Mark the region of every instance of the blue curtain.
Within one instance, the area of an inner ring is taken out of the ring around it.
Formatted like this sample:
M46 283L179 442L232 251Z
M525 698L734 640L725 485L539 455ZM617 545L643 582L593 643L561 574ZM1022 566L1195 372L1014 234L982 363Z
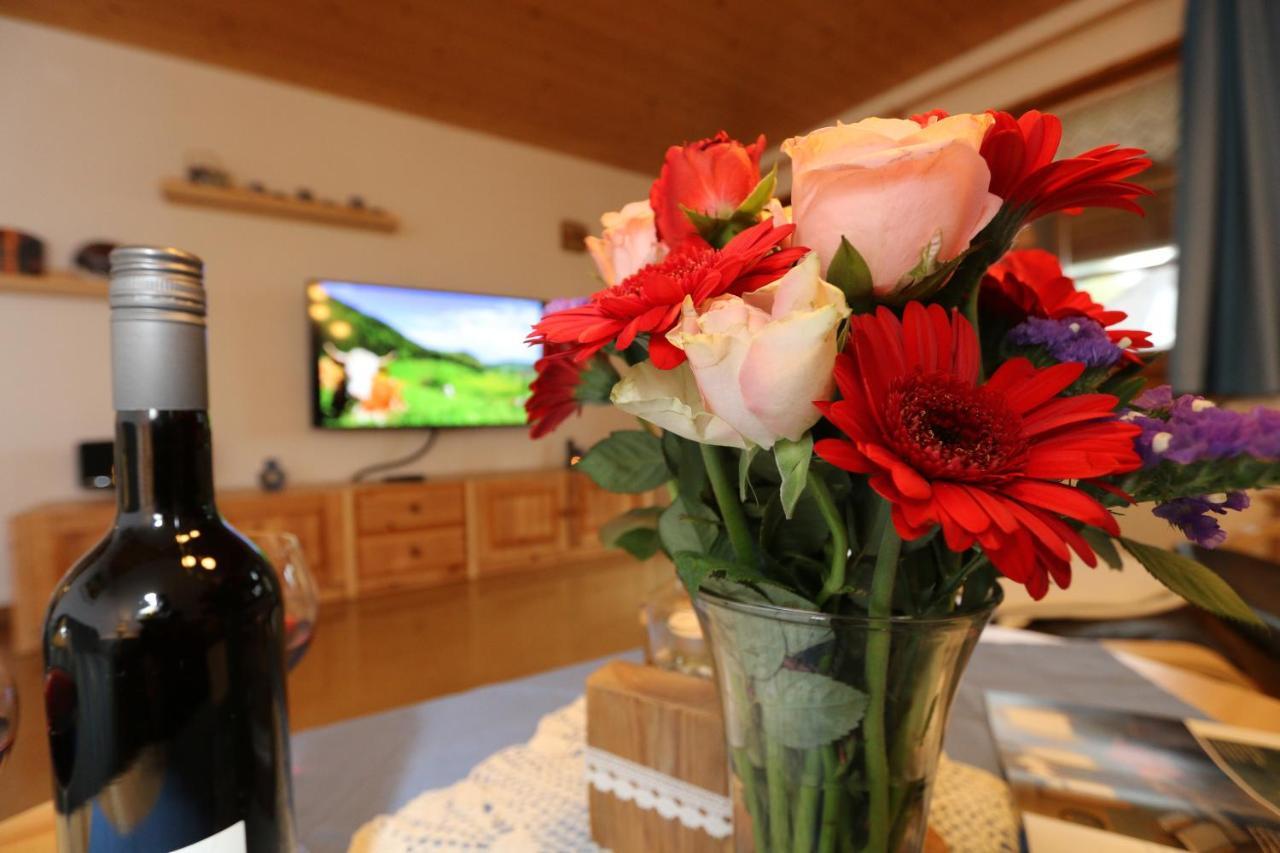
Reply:
M1171 358L1171 382L1177 390L1226 395L1280 394L1280 3L1275 0L1188 0L1183 52L1177 236L1180 254L1177 338Z

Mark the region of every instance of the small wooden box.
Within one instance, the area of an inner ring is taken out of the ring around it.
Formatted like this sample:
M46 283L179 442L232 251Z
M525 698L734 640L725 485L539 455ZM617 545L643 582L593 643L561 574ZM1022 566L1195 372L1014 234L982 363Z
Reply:
M727 797L728 787L722 721L715 686L710 681L617 660L596 671L587 679L587 744L591 748L646 767L712 793ZM592 836L597 844L616 853L647 853L660 850L676 853L726 853L732 849L732 837L718 839L700 829L690 829L674 818L670 819L590 786L589 801Z

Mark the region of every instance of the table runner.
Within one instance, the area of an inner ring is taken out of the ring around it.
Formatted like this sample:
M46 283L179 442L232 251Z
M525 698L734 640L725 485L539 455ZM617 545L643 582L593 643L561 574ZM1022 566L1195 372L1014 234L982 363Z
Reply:
M461 782L422 794L393 815L378 816L360 829L352 840L351 853L403 853L432 848L489 850L495 853L596 853L600 849L591 841L584 764L586 716L585 700L581 698L543 718L530 742L505 749L479 763ZM1007 786L994 775L944 758L940 766L929 822L953 853L1017 853L1017 821Z
M606 661L601 659L301 733L294 740L295 799L302 838L310 853L342 853L358 828L376 815L395 813L422 792L456 783L485 758L502 749L530 739L540 718L580 696L586 676ZM947 753L954 759L998 774L998 756L986 725L982 691L988 688L1028 693L1046 698L1138 712L1197 717L1204 716L1128 669L1096 643L1067 641L1048 645L998 642L1013 635L993 630L978 646L958 692L945 743ZM638 662L638 652L622 656Z

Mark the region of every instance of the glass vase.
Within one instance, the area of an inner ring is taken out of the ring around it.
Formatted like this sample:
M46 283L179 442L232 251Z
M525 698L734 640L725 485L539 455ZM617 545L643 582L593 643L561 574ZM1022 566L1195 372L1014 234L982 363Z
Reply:
M723 712L734 807L736 851L808 853L812 851L917 851L923 849L931 789L949 710L958 682L976 642L998 601L990 601L979 608L933 618L844 616L729 600L703 589L695 603L711 643Z

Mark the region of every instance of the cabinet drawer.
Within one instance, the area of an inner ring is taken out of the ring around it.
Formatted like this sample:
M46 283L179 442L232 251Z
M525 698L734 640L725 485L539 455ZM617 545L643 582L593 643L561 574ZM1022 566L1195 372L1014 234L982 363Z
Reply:
M359 589L376 589L399 586L421 586L466 579L465 533L462 527L454 527L413 532L369 536L361 539L358 548Z
M360 493L356 497L356 514L358 531L363 534L379 534L463 524L464 519L463 486L459 483L391 488L386 487Z

